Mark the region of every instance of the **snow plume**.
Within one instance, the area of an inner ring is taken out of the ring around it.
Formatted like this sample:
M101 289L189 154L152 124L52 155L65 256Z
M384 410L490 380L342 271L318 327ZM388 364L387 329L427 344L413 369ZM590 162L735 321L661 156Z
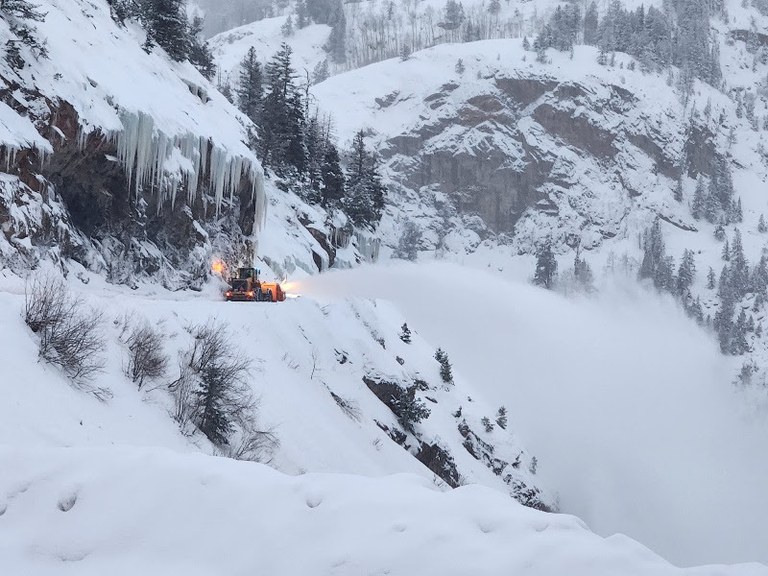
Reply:
M325 299L349 295L385 297L398 304L412 328L447 351L458 375L465 378L486 397L508 406L510 426L540 459L540 476L560 493L562 511L579 515L601 534L627 533L676 563L684 565L718 562L768 561L764 524L768 514L768 457L766 424L745 413L745 397L735 392L730 383L733 367L718 353L713 339L686 318L673 303L635 289L610 289L595 300L572 301L524 284L511 283L486 273L446 264L379 266L328 274L302 281L299 292Z
M142 112L134 113L122 112L121 119L124 129L113 133L111 137L117 147L118 156L136 190L141 186L148 186L161 194L159 205L168 200L175 205L179 185L183 183L186 187L188 204L192 204L202 178L207 171L210 182L210 189L214 196L217 214L226 193L231 200L243 177L249 181L256 203L256 223L263 223L266 205L263 183L263 173L260 167L248 159L228 153L226 149L214 145L206 138L189 133L171 138L157 128L152 117Z

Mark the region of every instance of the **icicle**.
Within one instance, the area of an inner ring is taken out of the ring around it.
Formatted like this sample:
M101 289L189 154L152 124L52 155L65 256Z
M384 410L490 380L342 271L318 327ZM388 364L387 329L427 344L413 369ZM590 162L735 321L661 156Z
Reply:
M152 117L140 112L136 114L121 113L123 130L109 135L116 146L118 159L137 192L141 186L148 186L158 200L158 208L169 200L174 208L179 185L187 185L187 203L193 204L202 179L207 178L209 191L214 197L215 209L218 216L226 193L232 202L243 176L251 183L251 196L255 198L257 223L260 228L265 218L266 204L263 183L263 171L253 159L230 153L227 149L208 140L188 133L172 138L156 128Z

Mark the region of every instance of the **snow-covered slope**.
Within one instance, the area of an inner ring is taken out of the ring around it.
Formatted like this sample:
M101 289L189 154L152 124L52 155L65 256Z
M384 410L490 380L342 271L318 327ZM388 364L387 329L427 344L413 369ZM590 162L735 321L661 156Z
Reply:
M306 74L312 74L316 66L328 58L323 48L327 41L330 33L330 27L322 24L312 24L304 28L297 29L289 36L284 36L281 30L286 21L286 17L276 17L262 20L219 34L212 38L208 42L223 80L237 85L240 64L250 48L254 48L260 62L266 62L276 54L284 41L293 49L292 62L294 67L300 74L302 81L306 79Z
M48 0L36 3L45 20L31 23L32 34L45 43L48 56L38 56L21 44L22 65L10 66L6 58L0 61L0 152L7 174L0 187L4 233L0 245L6 263L21 269L44 255L65 265L70 258L125 282L163 269L168 285L187 285L198 275L201 257L221 226L208 226L221 212L234 217L239 231L247 237L262 223L266 203L261 166L246 144L249 123L191 64L174 62L157 46L150 54L141 48L145 33L130 23L127 28L114 23L107 0ZM0 34L12 34L5 19L0 22ZM183 271L180 280L173 277L177 270ZM129 238L119 232L130 228Z
M280 574L285 576L385 574L494 575L509 573L549 576L564 574L671 576L676 574L757 576L768 573L768 569L756 565L679 570L624 536L604 540L589 532L576 517L549 515L524 508L496 492L479 487L466 487L444 494L428 481L407 475L375 479L337 475L306 475L291 478L260 465L158 450L124 449L109 450L66 449L52 450L0 450L0 467L9 472L0 478L0 567L4 574L32 576L128 574Z

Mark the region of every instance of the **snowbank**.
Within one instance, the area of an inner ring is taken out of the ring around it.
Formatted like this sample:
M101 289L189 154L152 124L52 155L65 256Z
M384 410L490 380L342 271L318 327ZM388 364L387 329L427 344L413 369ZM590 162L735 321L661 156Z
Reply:
M497 492L482 487L466 487L445 493L427 481L408 475L379 478L333 475L285 476L261 465L159 450L127 449L0 450L0 550L0 572L11 575L154 575L269 574L289 576L384 574L403 576L418 574L449 576L516 574L539 575L588 574L592 576L697 574L702 575L766 575L768 568L756 566L678 570L633 541L619 536L605 540L589 532L576 517L550 515L526 509Z

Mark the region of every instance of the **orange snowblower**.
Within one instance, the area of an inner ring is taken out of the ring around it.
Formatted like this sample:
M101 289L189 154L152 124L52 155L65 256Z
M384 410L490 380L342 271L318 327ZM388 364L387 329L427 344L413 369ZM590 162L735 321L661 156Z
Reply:
M263 282L258 279L259 270L253 268L239 268L236 277L230 278L229 283L229 287L225 293L226 301L276 302L284 301L286 296L279 283L275 282Z

